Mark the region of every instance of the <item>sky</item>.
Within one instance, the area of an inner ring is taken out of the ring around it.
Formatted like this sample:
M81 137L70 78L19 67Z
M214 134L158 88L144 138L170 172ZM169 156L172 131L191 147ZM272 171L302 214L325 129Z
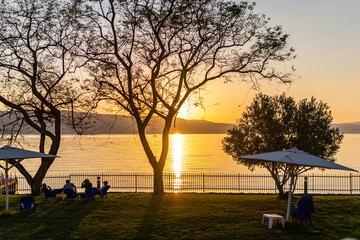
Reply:
M271 18L271 25L282 25L284 33L290 33L289 46L294 47L297 58L290 62L296 69L294 82L290 85L280 85L274 82L270 83L266 82L261 83L260 91L270 95L280 94L284 92L298 101L305 98L310 99L312 96L327 103L331 109L334 123L355 122L360 122L360 78L358 73L360 69L360 0L345 0L341 1L327 0L256 0L255 12L262 13ZM215 122L234 123L240 117L246 106L250 105L253 98L258 92L244 83L236 82L225 84L221 82L210 83L202 94L205 109L184 106L178 116L187 119L202 119Z

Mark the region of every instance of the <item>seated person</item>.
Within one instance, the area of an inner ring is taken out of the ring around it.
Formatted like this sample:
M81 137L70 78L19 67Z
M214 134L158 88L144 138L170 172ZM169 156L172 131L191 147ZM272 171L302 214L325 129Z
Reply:
M87 194L87 192L91 187L92 189L92 184L89 179L86 179L82 182L81 187L81 188L85 188L85 193L81 194L81 197L84 199Z
M49 195L53 194L53 192L50 186L47 186L45 182L44 184L43 182L41 190L42 190L42 191L45 195Z
M64 185L63 190L70 189L74 191L76 195L77 191L76 187L72 182L71 184L70 180L66 180L66 184ZM63 191L63 201L65 198L64 192Z
M102 195L104 190L108 189L110 186L109 184L108 186L108 181L104 181L103 183L104 185L103 186L99 191L99 195Z
M52 190L50 186L46 185L46 183L43 183L42 186L41 190L42 190L44 194L48 195L55 194L55 195L60 193L64 190L62 188L60 189L56 189Z
M85 179L82 184L81 187L81 188L85 188L85 192L90 188L92 188L92 184L89 179Z

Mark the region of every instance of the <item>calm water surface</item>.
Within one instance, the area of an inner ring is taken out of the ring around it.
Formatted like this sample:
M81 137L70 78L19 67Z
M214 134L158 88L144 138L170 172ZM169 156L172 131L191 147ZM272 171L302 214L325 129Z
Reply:
M79 137L71 135L67 135L63 136L60 150L58 154L61 158L57 158L49 170L48 175L53 175L83 172L88 173L106 173L117 172L136 173L152 172L152 169L148 161L137 136L132 134L126 135L120 134L118 135L108 135L86 136ZM172 172L179 173L186 172L209 173L251 173L246 167L239 165L229 156L223 152L221 141L226 135L224 134L175 134L170 136L170 146L169 153L165 168L165 172ZM337 157L337 163L360 170L360 134L346 134ZM155 150L156 157L160 155L161 143L161 135L148 135L148 139ZM27 159L22 162L31 173L34 174L41 160L37 159ZM23 147L32 150L37 150L37 136L26 136L26 141ZM323 173L328 173L348 174L348 172L332 170L327 170ZM267 171L260 169L256 169L254 173L264 173ZM322 173L320 170L313 170L314 173ZM10 172L16 172L14 169Z

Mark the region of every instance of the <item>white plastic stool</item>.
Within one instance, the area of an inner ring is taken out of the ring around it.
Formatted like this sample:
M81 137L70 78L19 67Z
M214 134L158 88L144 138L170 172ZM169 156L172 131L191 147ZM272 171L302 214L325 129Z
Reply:
M285 228L284 224L284 220L283 216L276 214L263 214L262 219L262 226L264 223L264 218L268 218L269 220L269 227L267 228L272 229L273 220L276 219L281 219L283 227L284 228Z

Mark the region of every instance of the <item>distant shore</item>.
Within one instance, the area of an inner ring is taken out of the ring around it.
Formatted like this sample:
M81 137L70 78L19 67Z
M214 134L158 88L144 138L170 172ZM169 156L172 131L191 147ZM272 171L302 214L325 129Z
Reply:
M132 118L128 116L105 114L93 114L95 121L89 133L94 134L137 134L137 129L136 124ZM179 118L177 118L172 125L171 133L192 134L226 134L228 129L235 125L235 123L217 123L205 120L190 120ZM360 134L360 122L353 122L351 123L337 123L331 124L335 127L338 127L342 133L351 134ZM161 134L163 126L161 119L155 117L149 124L147 130L147 134ZM62 128L62 134L75 134L75 131L71 127L63 125ZM5 124L12 119L0 119L0 124ZM23 131L22 134L34 134L34 132L28 129L28 131Z

